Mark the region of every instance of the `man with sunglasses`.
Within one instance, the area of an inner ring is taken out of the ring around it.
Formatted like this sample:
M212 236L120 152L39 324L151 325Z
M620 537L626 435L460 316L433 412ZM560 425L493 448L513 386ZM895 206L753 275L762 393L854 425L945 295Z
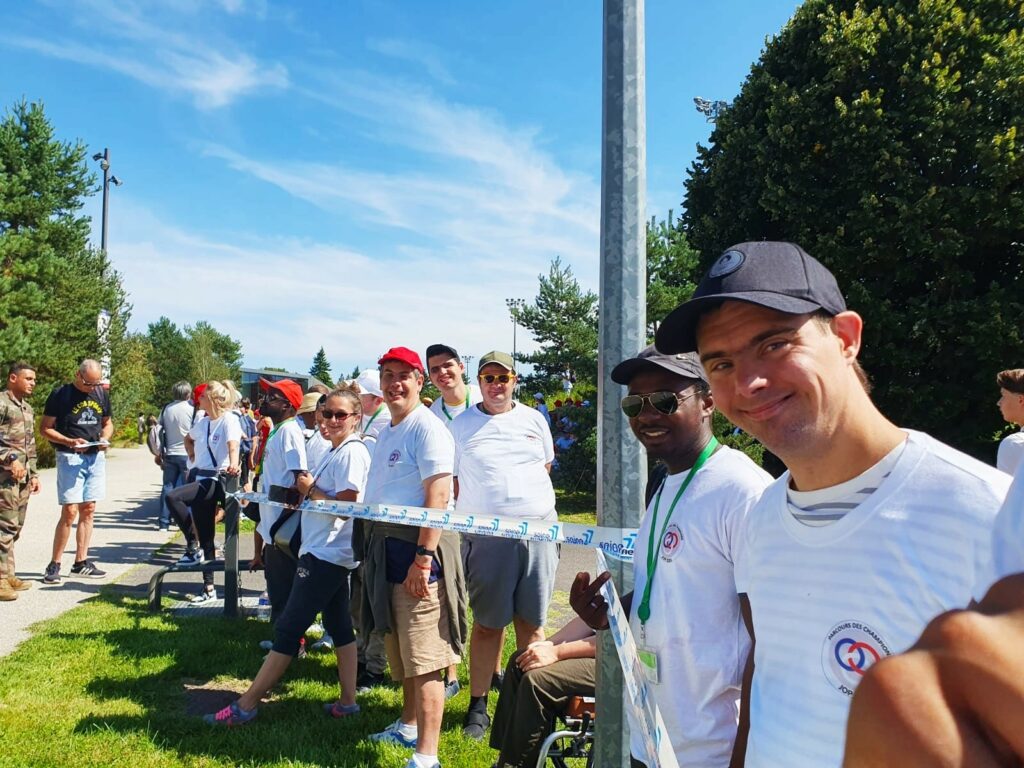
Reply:
M742 683L741 674L750 648L733 574L739 528L772 478L741 452L718 444L711 431L714 406L702 365L694 354L665 355L652 345L612 369L612 381L629 387L621 407L637 439L644 445L649 459L662 462L668 472L649 498L648 509L641 522L634 554L634 591L622 597L651 690L665 722L679 764L723 768L730 765L737 733L737 716ZM591 627L607 628L607 607L597 590L609 577L606 571L591 583L587 573L578 574L571 590L571 605ZM631 748L635 756L642 751L640 735L633 732Z
M464 513L518 518L537 521L556 520L555 496L549 474L554 455L551 431L540 412L515 402L513 395L516 379L512 356L495 350L480 357L478 375L483 399L450 424L455 444L455 474L456 510ZM543 631L558 564L558 552L556 544L463 534L461 548L474 623L470 640L470 677L471 697L463 732L469 738L482 739L490 723L487 708L487 698L506 625L513 624L519 651L545 639Z
M480 400L480 391L476 386L466 384L464 380L465 366L454 347L443 344L431 344L426 351L427 368L430 380L442 394L430 407L430 411L447 424Z
M101 365L97 360L85 359L76 372L74 381L53 391L47 399L40 427L41 434L54 445L56 451L58 500L61 505L61 515L55 530L51 561L45 569L44 583L60 583L60 561L77 517L76 556L70 574L97 578L107 575L88 558L96 502L105 497L105 454L113 429L109 396L103 386Z

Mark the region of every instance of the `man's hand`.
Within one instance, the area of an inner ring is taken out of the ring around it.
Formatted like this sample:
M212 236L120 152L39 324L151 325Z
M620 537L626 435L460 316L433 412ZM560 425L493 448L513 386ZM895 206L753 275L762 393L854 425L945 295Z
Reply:
M240 475L241 470L239 465L231 465L224 470L226 475L232 476L236 476Z
M589 572L578 572L570 589L570 605L581 619L592 629L599 630L608 629L607 603L600 594L600 588L611 578L611 574L605 571L594 579L591 584Z
M531 643L517 659L518 666L524 672L548 666L559 660L556 648L550 640Z
M8 471L16 482L21 482L27 474L27 467L18 460L16 460L7 465Z
M68 446L73 449L77 452L82 452L86 450L85 445L88 441L83 438L73 438Z
M407 577L403 583L406 590L413 597L419 599L423 599L427 597L429 593L429 578L431 572L429 568L422 568L414 561L408 570Z
M163 463L162 456L158 455L154 456L154 463L158 466L162 467Z
M975 610L947 612L930 622L918 642L908 652L883 660L871 667L862 679L853 698L848 725L844 766L848 768L952 766L1020 766L1024 757L1024 686L1019 651L1024 641L1024 573L997 581Z
M30 478L29 486L30 484L30 493L34 495L34 494L38 494L41 490L41 484L38 475L35 475Z
M314 480L313 476L307 473L301 473L296 478L295 486L301 495L304 496L308 495L314 484Z
M264 563L261 554L258 553L250 560L248 568L250 572L255 571L264 567Z

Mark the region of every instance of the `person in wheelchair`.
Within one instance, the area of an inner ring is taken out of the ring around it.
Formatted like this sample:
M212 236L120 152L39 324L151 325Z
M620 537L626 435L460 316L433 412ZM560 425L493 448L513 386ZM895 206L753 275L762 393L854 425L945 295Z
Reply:
M535 642L512 656L507 665L492 724L490 746L500 752L493 768L533 768L537 762L541 745L554 726L556 716L563 714L573 697L595 695L596 633L577 616L548 640Z

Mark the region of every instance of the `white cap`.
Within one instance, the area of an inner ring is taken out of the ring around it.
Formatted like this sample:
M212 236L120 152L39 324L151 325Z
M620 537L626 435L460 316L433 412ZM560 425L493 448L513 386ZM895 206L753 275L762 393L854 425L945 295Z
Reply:
M383 397L380 385L380 378L378 369L366 369L360 372L359 376L355 379L354 383L358 385L362 393L373 395L379 397Z

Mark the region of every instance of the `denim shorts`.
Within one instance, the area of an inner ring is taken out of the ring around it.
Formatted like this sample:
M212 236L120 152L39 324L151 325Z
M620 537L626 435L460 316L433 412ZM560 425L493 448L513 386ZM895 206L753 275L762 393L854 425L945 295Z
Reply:
M56 452L58 502L62 505L103 500L105 496L105 451L98 451L94 453Z

